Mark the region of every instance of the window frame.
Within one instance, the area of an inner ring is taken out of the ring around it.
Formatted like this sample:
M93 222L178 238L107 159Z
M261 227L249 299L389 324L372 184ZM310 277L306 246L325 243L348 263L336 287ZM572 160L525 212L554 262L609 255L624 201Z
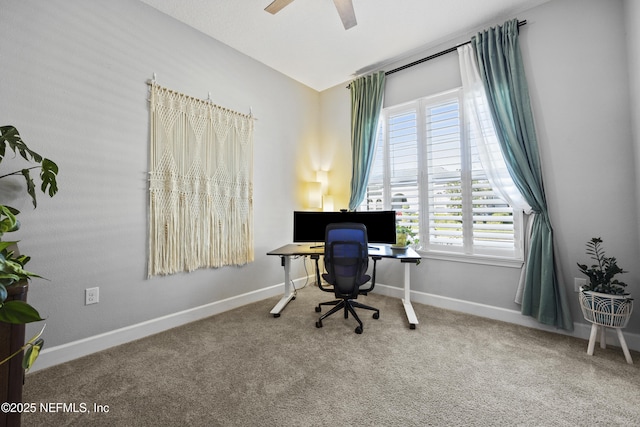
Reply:
M453 261L496 265L517 268L522 266L524 259L524 234L523 229L524 213L513 209L513 229L514 249L489 248L474 244L473 233L473 222L469 225L469 212L472 208L472 195L471 188L473 181L471 166L471 142L467 131L463 108L464 104L462 87L453 89L400 104L383 108L381 112L376 149L376 156L383 152L382 181L382 209L396 209L392 204L392 183L389 136L390 128L387 124L390 117L405 113L416 112L416 127L417 163L416 182L418 194L419 243L418 251L427 258L439 259ZM458 104L461 152L461 182L465 203L462 208L466 211L464 217L462 245L456 247L429 243L429 183L426 111L428 107L449 102L455 100ZM366 209L367 197L360 207ZM373 175L370 175L370 181L377 178ZM380 185L379 181L374 181L373 185ZM380 142L384 144L380 150ZM367 183L367 187L373 184Z

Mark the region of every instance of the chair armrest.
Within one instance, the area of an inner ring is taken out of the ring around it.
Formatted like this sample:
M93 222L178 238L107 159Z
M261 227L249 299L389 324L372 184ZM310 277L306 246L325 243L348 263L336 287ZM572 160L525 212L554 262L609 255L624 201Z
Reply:
M328 292L332 292L335 290L328 288L322 286L322 282L321 275L319 267L319 261L320 255L314 254L315 255L311 255L311 258L315 260L316 276L316 283L319 288L323 291Z
M372 278L370 282L371 284L369 288L364 289L360 288L359 293L365 295L373 290L375 286L376 276L376 267L377 261L381 259L381 257L379 256L372 256L371 259L373 260L374 266L373 264Z

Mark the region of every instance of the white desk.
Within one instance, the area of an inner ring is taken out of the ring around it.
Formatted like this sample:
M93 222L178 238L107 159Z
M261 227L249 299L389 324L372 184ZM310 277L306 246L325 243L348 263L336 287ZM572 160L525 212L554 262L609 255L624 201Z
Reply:
M409 324L411 329L415 329L418 321L410 301L410 264L419 264L421 257L413 249L409 248L403 251L392 250L390 245L369 244L369 256L378 259L386 258L398 260L405 265L404 272L404 297L402 301ZM267 253L267 255L281 256L281 264L284 268L284 295L270 312L275 317L279 317L284 307L296 297L291 288L290 273L290 268L291 258L297 256L321 256L324 252L323 248L316 245L304 244L288 244Z

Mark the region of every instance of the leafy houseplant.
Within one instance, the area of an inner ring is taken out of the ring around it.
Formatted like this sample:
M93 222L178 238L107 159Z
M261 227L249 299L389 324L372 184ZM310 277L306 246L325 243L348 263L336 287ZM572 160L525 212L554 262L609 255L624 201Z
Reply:
M579 270L589 278L588 283L580 289L579 298L580 305L584 318L592 324L590 337L587 351L587 355L593 355L596 340L599 331L601 336L601 347L606 348L605 328L615 328L627 362L632 364L633 362L621 329L626 327L633 310L633 299L628 297L624 290L627 285L614 277L627 272L617 265L616 257L607 257L604 250L601 246L603 242L601 238L594 236L586 245L586 252L596 264L589 265L577 263Z
M3 241L5 233L14 232L20 228L20 223L16 216L20 213L17 209L4 205L0 205L0 322L19 325L42 320L37 310L24 301L16 300L7 300L10 289L24 283L34 277L41 277L24 269L25 265L30 260L29 256L17 254L15 249L17 241ZM26 192L31 198L34 208L37 208L36 187L30 172L35 169L40 169L41 191L52 197L58 192L57 182L58 166L52 161L29 149L14 126L0 126L0 164L7 158L7 148L14 153L13 159L19 154L23 159L37 165L27 167L0 175L0 179L12 176L22 176L26 183ZM36 357L42 345L42 341L37 334L36 340L32 339L24 346L17 353L28 347L23 365L27 369ZM8 359L0 360L1 365L16 354L12 354Z
M614 278L617 274L627 273L622 268L617 265L617 261L615 257L606 257L605 251L601 248L602 239L598 237L593 237L586 245L586 252L596 263L590 266L578 263L577 264L581 272L588 276L589 280L586 286L582 286L584 291L592 291L606 294L623 295L627 284L626 284Z
M402 247L413 244L417 244L419 241L413 228L409 226L397 224L396 229L396 245Z
M397 227L396 225L396 245L399 247L403 247L407 246L410 231L411 231L409 227L403 226L398 225Z

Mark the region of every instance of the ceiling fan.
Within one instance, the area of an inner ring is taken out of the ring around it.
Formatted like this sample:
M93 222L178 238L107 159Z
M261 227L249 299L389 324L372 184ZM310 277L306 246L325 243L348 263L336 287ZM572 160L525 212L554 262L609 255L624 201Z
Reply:
M333 1L344 26L345 30L349 29L357 24L354 10L352 0L333 0ZM264 9L271 14L275 14L294 1L292 0L275 0Z

